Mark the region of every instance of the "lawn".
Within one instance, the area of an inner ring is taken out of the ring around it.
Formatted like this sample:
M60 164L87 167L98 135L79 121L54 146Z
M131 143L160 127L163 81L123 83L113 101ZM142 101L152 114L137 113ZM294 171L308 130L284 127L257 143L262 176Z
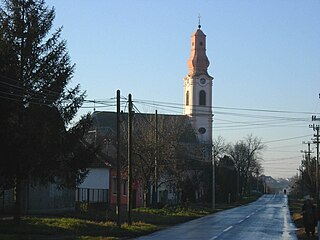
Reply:
M0 223L0 239L6 239L10 240L21 239L84 239L117 239L127 237L136 237L149 232L155 231L158 229L155 225L139 222L135 222L130 226L123 224L120 229L114 222L98 222L80 219L71 218L41 217L23 217L19 225L14 224L13 220L2 220Z
M144 208L134 209L132 213L133 224L130 226L124 223L121 227L117 227L115 221L101 221L92 219L100 219L106 213L101 213L101 216L86 218L86 215L65 215L64 217L40 216L23 216L19 225L15 224L13 220L0 220L0 240L18 240L25 239L36 240L53 239L87 240L91 239L95 240L126 239L132 238L147 234L167 227L175 224L187 221L226 209L238 206L255 200L257 198L248 198L239 203L233 204L218 204L214 211L208 206L198 204L181 207L166 207L157 209L151 208Z

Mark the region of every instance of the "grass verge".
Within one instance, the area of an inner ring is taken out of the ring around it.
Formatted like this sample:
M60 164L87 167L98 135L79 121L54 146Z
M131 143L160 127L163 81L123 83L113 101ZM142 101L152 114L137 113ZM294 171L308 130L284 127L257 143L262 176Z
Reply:
M300 240L304 240L309 239L306 234L305 231L303 223L303 218L301 213L304 200L303 199L299 199L292 197L289 195L288 203L291 216L297 229L296 231L298 239ZM318 234L317 229L316 227L316 231L314 239L318 239Z
M12 219L0 220L0 239L9 240L18 240L23 239L42 240L47 239L52 240L56 239L79 240L97 240L126 239L132 238L147 234L172 225L188 221L200 217L216 212L241 205L254 201L258 197L244 198L241 202L234 204L217 204L216 209L213 211L208 204L207 206L201 204L185 206L186 207L166 207L158 209L148 208L144 208L134 209L132 215L133 223L131 226L124 224L119 228L114 221L106 221L90 220L73 216L62 217L26 216L22 218L20 224L17 225ZM99 216L95 219L99 219Z
M9 239L7 240L16 239L58 239L102 239L100 240L113 239L129 238L136 237L159 229L154 225L140 222L135 222L130 226L124 223L119 229L114 222L97 222L80 219L69 218L43 217L23 217L18 225L13 222L13 220L4 220L0 222L0 239Z

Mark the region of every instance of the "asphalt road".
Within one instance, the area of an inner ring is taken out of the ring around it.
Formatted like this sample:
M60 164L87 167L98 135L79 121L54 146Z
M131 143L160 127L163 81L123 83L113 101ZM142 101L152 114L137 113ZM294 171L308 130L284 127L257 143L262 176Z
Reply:
M185 223L138 238L140 240L145 240L149 239L156 240L186 239L207 240L233 240L245 239L248 240L260 240L264 239L271 240L296 240L295 227L291 220L286 195L279 194L277 195L264 195L256 201L247 205L224 211L201 218Z

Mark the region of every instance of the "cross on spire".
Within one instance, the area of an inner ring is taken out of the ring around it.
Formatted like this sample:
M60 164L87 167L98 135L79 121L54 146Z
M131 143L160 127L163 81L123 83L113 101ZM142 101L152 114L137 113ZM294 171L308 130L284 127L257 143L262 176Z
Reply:
M200 30L201 26L201 16L199 12L198 17L198 27Z

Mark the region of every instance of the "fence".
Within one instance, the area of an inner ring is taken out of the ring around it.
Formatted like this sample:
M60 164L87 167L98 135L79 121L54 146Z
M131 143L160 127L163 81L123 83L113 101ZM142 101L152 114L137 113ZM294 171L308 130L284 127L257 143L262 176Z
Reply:
M8 212L12 210L13 210L14 204L14 193L13 189L5 190L1 190L0 188L0 212Z
M109 189L97 189L81 188L77 188L76 193L76 202L96 203L109 203Z

